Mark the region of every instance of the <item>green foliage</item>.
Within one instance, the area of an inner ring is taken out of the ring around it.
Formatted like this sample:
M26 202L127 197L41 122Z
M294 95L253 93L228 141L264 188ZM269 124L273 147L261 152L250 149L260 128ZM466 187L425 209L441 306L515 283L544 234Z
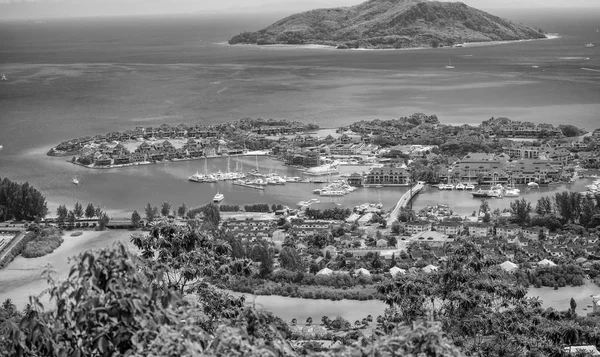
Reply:
M244 211L249 212L269 212L270 210L269 205L265 203L259 203L257 204L245 205L244 207Z
M57 248L61 245L64 240L62 237L62 233L59 229L55 228L45 228L35 235L26 245L22 253L21 253L23 257L28 258L35 258L43 256L53 252Z
M510 203L510 208L512 216L514 222L520 225L523 225L529 222L530 218L530 214L532 210L531 204L523 198L520 200L515 200Z
M178 207L177 211L177 215L180 217L184 217L187 211L187 205L184 203L182 203L181 206Z
M352 213L351 209L335 207L333 208L323 210L307 208L305 212L306 216L310 219L315 220L337 220L342 221L349 217Z
M152 223L155 219L155 211L149 202L145 207L145 211L146 221L148 224Z
M140 227L139 226L141 221L141 217L137 211L138 210L134 210L131 216L131 222L134 228Z
M165 217L169 216L171 208L171 204L168 202L163 202L161 205L161 209L160 211L162 216Z
M84 216L84 211L82 205L78 202L77 201L74 207L73 212L76 218L79 219Z
M11 219L32 221L43 218L46 216L48 210L45 198L38 190L30 186L28 182L22 183L13 182L6 178L0 180L0 221L6 221Z
M562 132L565 137L574 137L579 136L583 134L581 130L578 128L572 125L560 125L559 128Z
M85 217L88 218L93 218L95 215L95 208L93 204L92 203L88 203L85 210Z
M240 206L238 205L225 205L221 204L223 205L219 205L219 210L222 212L237 212L240 210Z

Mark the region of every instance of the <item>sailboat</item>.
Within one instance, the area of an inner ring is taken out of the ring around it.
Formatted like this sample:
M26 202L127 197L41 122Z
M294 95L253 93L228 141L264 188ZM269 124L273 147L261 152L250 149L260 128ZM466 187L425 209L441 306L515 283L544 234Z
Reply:
M590 48L595 46L594 45L593 43L589 43L584 46Z
M253 176L260 177L265 177L265 175L260 172L258 162L258 155L256 154L255 156L256 168L250 171L249 174Z
M456 67L452 66L451 61L450 59L449 59L448 65L445 66L446 69L453 69Z
M3 74L0 80L3 81L7 81L7 77Z
M73 184L77 185L79 184L79 180L78 180L77 176L74 176L73 181L72 180Z

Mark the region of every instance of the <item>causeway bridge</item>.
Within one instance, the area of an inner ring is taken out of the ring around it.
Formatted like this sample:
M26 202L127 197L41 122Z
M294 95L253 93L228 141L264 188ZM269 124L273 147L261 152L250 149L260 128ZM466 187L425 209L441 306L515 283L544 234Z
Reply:
M391 211L387 220L387 227L391 227L391 226L397 219L397 217L401 209L406 207L410 202L425 186L424 182L419 181L408 191L404 193L401 197L393 210Z

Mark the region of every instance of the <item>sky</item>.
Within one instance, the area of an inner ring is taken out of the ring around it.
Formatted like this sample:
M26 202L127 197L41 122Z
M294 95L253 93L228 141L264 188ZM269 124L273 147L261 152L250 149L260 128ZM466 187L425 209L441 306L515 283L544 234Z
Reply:
M263 12L289 14L316 8L320 8L357 5L363 0L0 0L0 18L27 18L96 16L119 15L174 14L189 13L259 13ZM600 0L463 0L467 5L482 9L515 8L573 8L600 7Z

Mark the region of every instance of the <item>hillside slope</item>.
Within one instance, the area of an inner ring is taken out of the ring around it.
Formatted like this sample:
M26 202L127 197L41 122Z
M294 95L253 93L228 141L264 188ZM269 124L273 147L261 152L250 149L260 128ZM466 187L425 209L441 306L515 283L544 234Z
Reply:
M228 42L232 44L321 44L335 46L339 48L383 48L430 47L447 46L459 43L546 38L543 31L511 22L459 2L442 2L422 0L370 0L352 7L313 10L289 16L257 32L245 32L235 36Z

